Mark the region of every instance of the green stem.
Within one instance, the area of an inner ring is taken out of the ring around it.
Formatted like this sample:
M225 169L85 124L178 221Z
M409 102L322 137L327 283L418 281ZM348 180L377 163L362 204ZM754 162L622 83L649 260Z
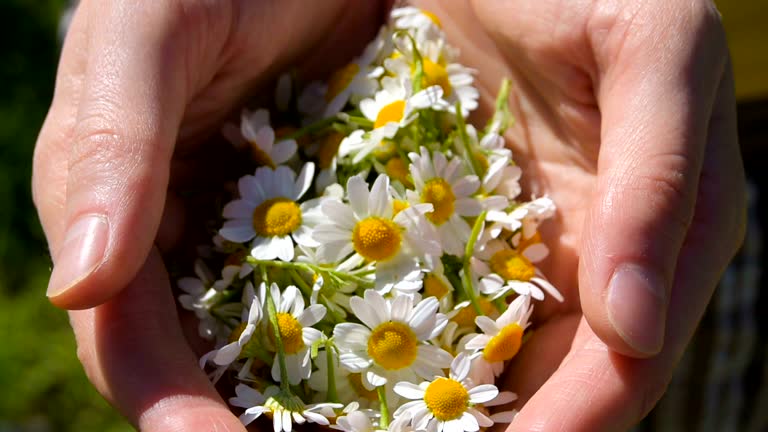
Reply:
M277 319L276 307L273 299L271 293L266 294L269 319L274 335L280 369L281 385L281 390L290 392L290 386L288 380L288 375L283 344Z
M500 297L493 300L493 303L497 309L500 313L504 313L507 309L508 305L505 300L501 297Z
M473 306L478 316L484 315L476 297L471 275L471 271L470 264L476 242L484 225L487 211L483 211L477 218L474 223L470 237L465 249L462 277L463 287L465 294Z
M333 348L333 344L331 339L327 339L325 343L326 355L328 371L327 396L330 402L338 403L339 401L337 393L335 377L335 369L332 350Z
M381 418L379 428L386 430L389 425L389 411L386 399L386 395L385 386L378 386L377 389L377 393L379 400L380 404L380 408Z
M295 268L288 269L288 271L292 279L301 290L304 295L309 299L312 295L312 288L306 282L298 273Z
M352 123L362 127L372 129L374 125L374 122L365 117L349 115L345 113L338 114L338 118L348 123Z
M482 173L482 168L480 164L476 159L474 154L472 151L469 137L466 131L466 123L462 113L460 101L457 101L455 107L457 126L466 157L470 162L470 166L474 175L480 177Z
M485 133L496 132L494 133L503 134L506 129L509 125L511 118L509 111L509 103L508 101L510 89L510 80L507 78L503 78L495 103L495 110L490 122L486 125ZM492 126L496 123L500 124L498 130L493 131Z

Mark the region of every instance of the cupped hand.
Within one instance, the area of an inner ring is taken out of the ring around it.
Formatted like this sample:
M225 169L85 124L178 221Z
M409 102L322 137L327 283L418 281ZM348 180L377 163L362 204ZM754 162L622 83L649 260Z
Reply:
M69 309L93 309L70 312L77 339L79 356L91 381L133 424L146 431L199 430L243 430L241 423L229 410L200 369L179 325L167 275L156 248L169 249L181 236L185 210L174 190L212 181L215 161L202 156L201 142L218 131L225 117L287 68L297 66L306 76L323 75L360 51L375 34L387 14L388 2L304 1L164 0L156 1L82 1L75 14L63 48L54 98L34 152L33 195L55 264L47 294L55 305Z
M736 133L735 104L728 50L717 10L710 2L644 1L481 0L466 2L422 1L421 6L437 14L451 41L461 49L462 63L479 70L479 82L486 118L500 79L511 76L514 89L510 101L518 123L506 133L517 162L522 166L530 194L551 196L559 209L556 221L544 225L545 240L553 250L544 271L565 294L566 303L538 305L533 336L505 375L506 389L519 391L521 412L508 430L578 431L625 430L645 416L663 393L726 265L742 243L745 226L745 182Z

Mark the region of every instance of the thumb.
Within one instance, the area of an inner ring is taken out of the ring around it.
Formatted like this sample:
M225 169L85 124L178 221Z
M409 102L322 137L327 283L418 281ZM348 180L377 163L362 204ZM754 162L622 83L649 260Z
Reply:
M65 207L61 215L42 215L43 218L63 217L64 233L59 244L52 244L54 267L48 289L49 299L58 306L70 309L88 308L100 304L114 295L133 278L145 260L154 241L163 211L167 189L171 157L185 103L185 86L180 47L171 46L173 28L172 11L159 1L137 8L121 2L96 3L81 6L79 13L88 13L87 52L65 51L61 57L86 55L86 64L71 146L69 152Z
M585 218L580 265L580 297L584 313L594 332L614 351L634 357L645 357L657 354L663 347L668 303L678 257L693 216L703 157L715 93L724 70L726 48L719 27L715 12L700 4L687 11L674 27L639 25L629 29L617 41L617 51L604 53L610 60L597 63L605 64L597 95L601 113L602 128L596 192ZM612 48L610 34L602 45L607 52Z

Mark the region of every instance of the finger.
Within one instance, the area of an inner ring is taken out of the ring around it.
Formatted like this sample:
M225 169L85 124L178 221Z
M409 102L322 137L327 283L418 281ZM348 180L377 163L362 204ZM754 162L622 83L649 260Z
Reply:
M87 48L87 16L78 9L71 21L63 47L64 54L59 63L53 100L38 138L35 148L33 162L32 189L33 200L38 211L43 229L51 244L59 244L64 229L62 217L66 204L66 189L69 151L82 89L86 65L85 52Z
M111 297L131 280L145 259L154 240L163 210L168 180L169 163L186 98L186 85L183 72L185 47L176 45L174 11L160 2L150 2L137 9L128 2L96 2L82 5L88 15L88 42L87 63L69 155L63 240L52 246L55 265L47 294L56 305L67 308L84 308L98 304ZM78 55L83 53L64 52L63 56Z
M585 217L579 272L580 298L585 316L597 335L613 350L630 356L645 357L658 353L663 346L669 297L679 253L693 216L709 122L717 88L723 74L727 49L717 13L701 1L684 6L679 3L665 3L652 10L647 4L640 5L632 20L615 22L607 36L601 33L597 58L601 72L597 92L602 127L596 192Z
M695 215L681 250L674 277L675 284L671 292L664 348L658 355L648 359L635 359L615 353L586 326L581 326L576 338L585 340L584 345L574 347L554 374L526 404L509 430L514 431L540 430L561 431L624 430L644 418L664 392L675 366L692 336L720 276L742 242L745 226L746 193L742 165L736 140L732 76L728 72L720 87L710 127Z
M244 427L228 408L197 364L196 358L185 341L176 312L174 300L168 287L169 282L157 250L151 252L135 279L113 299L93 309L71 312L71 320L77 339L79 356L89 377L98 390L141 431L245 431Z

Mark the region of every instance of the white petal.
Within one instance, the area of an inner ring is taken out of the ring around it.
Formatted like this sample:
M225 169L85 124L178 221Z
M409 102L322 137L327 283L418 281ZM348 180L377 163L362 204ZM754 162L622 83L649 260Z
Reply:
M371 388L368 389L372 391L372 388L378 387L386 384L388 379L378 374L373 370L369 370L365 372L364 377L363 384L368 383Z
M560 292L550 283L546 280L538 277L534 277L531 281L535 282L540 286L552 296L560 302L564 302L564 298Z
M535 243L530 245L523 250L522 254L532 262L538 262L542 260L548 256L549 250L544 243Z
M219 231L219 234L227 240L238 243L244 243L254 238L256 234L251 221L246 219L233 219L225 222L223 226Z
M366 349L368 340L371 334L370 330L364 326L356 323L339 323L334 328L333 333L336 344L343 350L347 350Z
M350 298L350 307L355 315L362 322L371 329L375 329L380 324L384 321L380 316L378 311L368 302L359 297L355 296Z
M225 206L222 212L223 217L229 219L246 219L246 220L251 218L255 208L254 204L248 201L240 199L242 200L235 200L228 203Z
M322 319L326 314L326 308L322 305L317 304L311 306L303 311L299 316L298 319L301 325L305 327L314 325Z
M486 316L478 316L475 320L476 325L486 334L490 336L495 336L499 331L499 329L494 321Z
M369 192L368 187L361 175L357 175L350 178L347 183L347 190L349 197L349 204L358 218L364 218L368 216L368 210Z
M374 216L387 217L391 216L392 206L389 197L389 178L386 174L381 174L376 179L371 189L368 199L368 214Z
M487 402L495 398L499 394L499 390L495 385L489 384L484 384L475 387L469 390L470 400L473 403L482 403Z
M304 194L309 188L313 179L315 170L315 166L313 162L309 162L304 165L301 171L297 180L296 181L294 195L291 199L297 200L304 195Z
M270 246L275 252L277 258L283 261L288 262L292 261L294 257L294 246L293 241L290 236L276 236L272 238Z
M213 358L214 363L220 366L227 366L237 359L240 354L241 350L241 346L236 342L232 342L224 346L218 350Z
M394 385L394 391L398 394L408 399L422 399L425 393L424 389L417 385L409 382L400 382Z
M352 372L362 372L369 368L372 364L372 360L367 358L362 357L355 353L342 353L339 357L340 363L348 370Z
M491 415L490 418L494 423L511 423L514 419L518 413L515 409L511 411L507 411L496 413Z
M281 141L275 144L272 150L271 155L274 164L278 165L286 162L296 153L297 145L296 141L291 139L292 140L287 140Z
M409 296L402 295L394 298L394 299L391 305L391 320L395 321L406 322L408 317L409 312L411 312L413 299Z

